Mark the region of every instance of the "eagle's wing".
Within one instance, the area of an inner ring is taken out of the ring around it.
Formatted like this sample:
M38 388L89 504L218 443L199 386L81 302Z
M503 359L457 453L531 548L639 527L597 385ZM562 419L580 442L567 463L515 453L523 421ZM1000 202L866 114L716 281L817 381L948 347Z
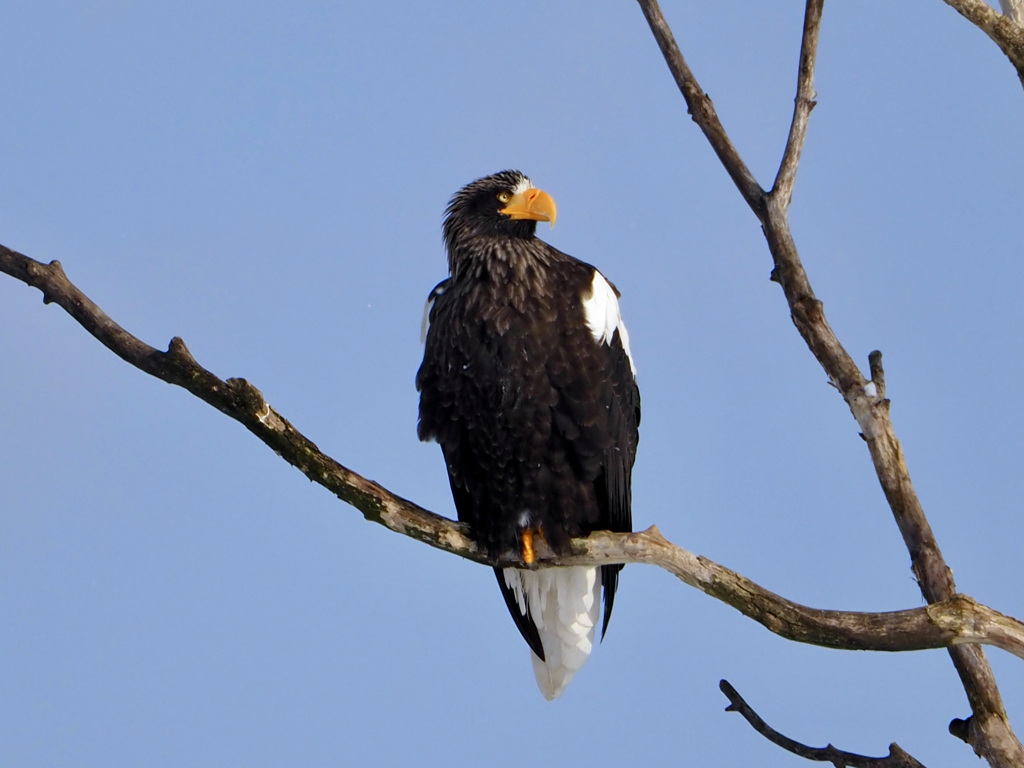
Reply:
M600 526L614 532L630 532L632 528L631 503L631 475L637 449L640 418L640 398L629 343L629 336L620 314L618 303L618 291L594 268L590 295L584 297L583 308L588 327L597 346L604 381L598 392L600 411L604 417L599 423L611 441L601 453L601 469L594 482L597 502L600 512ZM604 603L602 638L607 629L612 611L621 565L601 566Z

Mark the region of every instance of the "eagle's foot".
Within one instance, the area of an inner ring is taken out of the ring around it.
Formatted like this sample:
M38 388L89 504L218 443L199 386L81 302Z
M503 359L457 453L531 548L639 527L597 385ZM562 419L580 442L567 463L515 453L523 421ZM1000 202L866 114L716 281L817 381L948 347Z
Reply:
M533 543L534 529L526 529L521 534L521 552L523 560L527 565L532 565L535 561L535 555Z
M532 567L536 560L535 541L538 540L546 542L547 541L541 528L537 527L523 530L520 535L521 551L521 556L524 563Z

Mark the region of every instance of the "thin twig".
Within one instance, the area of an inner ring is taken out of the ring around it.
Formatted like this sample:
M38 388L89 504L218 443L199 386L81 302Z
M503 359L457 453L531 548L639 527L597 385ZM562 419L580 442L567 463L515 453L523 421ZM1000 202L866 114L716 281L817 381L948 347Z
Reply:
M852 768L926 768L922 764L903 750L895 743L890 744L889 756L883 757L870 757L839 750L830 744L823 748L810 747L794 740L773 729L756 713L728 681L722 679L720 683L720 689L731 702L725 711L735 711L742 715L757 732L773 743L797 756L810 760L832 763L837 768L847 767Z
M871 376L871 382L875 387L875 394L880 400L884 400L886 395L885 382L885 375L882 360L882 353L878 350L874 350L869 355L869 368Z
M765 193L740 156L717 116L711 98L701 89L682 54L656 0L639 0L640 5L664 57L686 102L689 113L702 131L749 206L759 218L763 215Z
M822 10L824 0L812 0L807 6L804 23L799 65L798 84L790 130L783 156L770 196L778 200L786 211L791 203L793 187L805 140L811 111L815 107L814 73Z

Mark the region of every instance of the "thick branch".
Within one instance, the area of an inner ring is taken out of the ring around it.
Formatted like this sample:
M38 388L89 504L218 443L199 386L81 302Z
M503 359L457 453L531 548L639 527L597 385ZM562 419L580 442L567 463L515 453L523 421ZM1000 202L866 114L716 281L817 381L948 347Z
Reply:
M811 760L831 763L838 768L846 766L853 768L925 768L922 764L904 751L895 743L891 744L889 755L885 757L873 758L837 749L830 744L822 748L809 747L782 734L772 728L753 710L728 681L720 680L720 689L731 702L725 711L735 711L741 714L757 732L778 746L800 757Z
M847 402L868 445L873 465L911 558L912 567L927 601L934 603L951 598L957 590L914 489L888 413L889 403L864 377L827 322L822 302L815 297L789 228L788 215L791 190L813 100L813 68L823 0L807 0L794 116L774 191L765 195L747 170L714 111L695 109L694 95L704 93L679 51L656 0L638 0L668 65L689 106L692 117L705 133L742 195L761 222L774 263L772 277L783 289L794 323L808 347ZM948 649L974 712L966 736L976 752L994 765L1024 765L1024 748L1012 733L994 676L981 648L976 647ZM969 7L978 0L961 0L960 5ZM880 355L873 368L881 373Z
M1018 75L1024 84L1024 30L1019 19L1015 22L1011 14L1001 14L982 0L943 0L951 7L990 37L1008 58L1017 71Z
M786 600L729 569L677 547L654 529L631 534L598 533L573 543L573 555L557 558L540 539L535 543L538 566L626 563L644 563L663 568L688 584L728 604L780 636L801 642L848 650L910 651L968 643L990 643L1024 658L1024 624L959 595L938 604L905 611L870 613L817 610ZM174 339L166 353L149 346L121 328L71 282L57 262L44 264L0 246L0 270L42 291L45 301L61 306L109 349L132 365L164 381L182 387L240 423L309 478L360 510L366 519L440 549L477 562L491 564L458 523L429 512L335 462L266 403L259 391L243 379L221 380L196 362L180 339ZM523 565L517 553L510 553L496 565Z

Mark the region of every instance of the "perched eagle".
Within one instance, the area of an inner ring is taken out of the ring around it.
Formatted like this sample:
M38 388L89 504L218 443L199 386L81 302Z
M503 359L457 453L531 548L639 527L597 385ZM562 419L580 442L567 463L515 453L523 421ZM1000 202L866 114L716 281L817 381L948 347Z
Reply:
M442 448L459 520L468 524L476 543L493 557L517 551L528 565L534 560L533 541L539 535L558 553L567 553L570 540L596 530L631 531L631 473L637 448L640 401L627 332L621 320L616 289L595 269L534 237L538 220L555 224L555 202L520 172L507 170L469 183L450 200L443 229L451 276L432 290L423 316L424 358L417 377L420 440L436 440ZM512 617L531 650L537 685L548 700L560 696L592 650L603 588L604 606L602 638L610 618L621 565L537 569L495 568L498 583Z

